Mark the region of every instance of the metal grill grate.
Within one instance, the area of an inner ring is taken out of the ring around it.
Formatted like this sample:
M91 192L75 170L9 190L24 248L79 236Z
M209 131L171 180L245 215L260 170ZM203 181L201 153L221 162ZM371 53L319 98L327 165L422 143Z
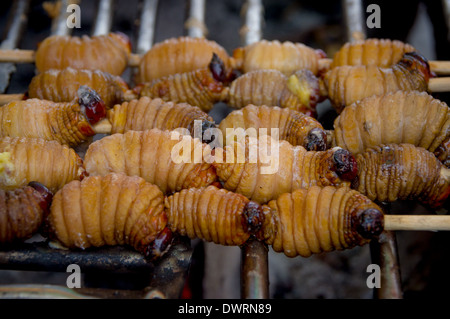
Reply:
M121 247L106 248L79 252L52 249L44 242L26 243L8 250L0 251L0 269L65 271L68 264L76 263L85 271L100 271L124 273L133 272L150 279L150 285L141 291L108 291L100 289L89 289L81 290L81 296L64 290L56 290L56 295L64 295L70 298L91 296L108 297L137 297L180 298L192 257L192 249L188 240L181 238L161 261L155 264L146 262L141 255ZM252 241L241 248L241 298L269 298L268 257L268 248L260 242ZM394 233L387 233L378 243L371 244L372 260L381 265L384 270L382 289L376 290L379 298L402 298L397 251ZM139 2L139 13L135 54L142 55L152 47L156 34L158 6L158 0L144 0ZM263 39L264 8L261 0L248 0L243 2L241 10L242 24L239 35L241 44L246 45ZM10 9L10 22L7 27L6 36L1 44L0 49L13 49L18 48L26 26L31 4L31 0L16 0ZM205 22L205 14L207 7L205 0L191 0L186 7L185 34L194 37L207 36L207 26ZM358 0L343 0L346 31L350 40L365 36L362 8L362 2ZM91 35L107 34L114 24L115 4L113 0L99 0ZM5 93L9 86L15 91L14 83L24 86L30 82L12 78L17 70L13 63L2 63L0 67L0 93ZM66 26L67 13L66 8L73 0L60 0L60 11L53 20L51 27L51 34L69 34L73 31ZM13 287L0 288L0 297L10 297L27 296L25 287L19 292ZM46 290L42 287L41 294L50 297L55 296L55 290ZM450 25L449 1L444 1L447 9L447 19ZM129 79L133 71L130 67ZM34 296L31 291L28 296Z

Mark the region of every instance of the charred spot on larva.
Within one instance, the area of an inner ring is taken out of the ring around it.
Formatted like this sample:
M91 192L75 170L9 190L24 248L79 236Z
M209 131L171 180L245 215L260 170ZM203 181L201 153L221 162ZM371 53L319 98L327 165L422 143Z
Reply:
M37 191L41 197L41 200L39 204L42 210L47 214L49 211L52 202L53 196L53 194L47 187L40 183L35 181L31 181L28 185Z
M78 102L82 108L82 111L88 120L91 125L94 125L102 119L106 117L106 107L104 102L101 98L96 91L84 85L81 85L78 90L78 98L79 98Z
M383 232L384 228L384 217L383 213L379 210L374 208L371 208L364 210L357 213L353 220L353 229L357 231L360 236L366 239L372 239L378 236Z
M355 179L357 175L357 162L354 156L347 150L337 147L333 155L333 159L335 166L335 172L344 180L351 181Z
M145 247L143 253L146 259L150 261L156 260L160 258L168 251L171 246L173 238L173 234L171 230L166 226L156 237L154 241Z
M26 100L29 99L29 94L28 90L23 94L22 99L22 100Z
M257 203L253 201L249 201L244 208L243 216L244 214L243 223L244 230L253 235L259 232L264 222L264 218L263 207Z
M209 68L215 80L224 83L227 79L227 77L224 63L216 53L213 53L212 59L211 60L209 64Z
M322 151L326 150L327 146L327 138L326 134L322 129L318 128L314 128L309 131L309 132L306 138L305 144L305 148L309 151Z
M435 77L436 76L431 70L427 59L423 56L417 52L408 52L404 54L402 58L399 62L399 64L404 66L405 67L410 70L416 70L422 74L427 82L431 78Z

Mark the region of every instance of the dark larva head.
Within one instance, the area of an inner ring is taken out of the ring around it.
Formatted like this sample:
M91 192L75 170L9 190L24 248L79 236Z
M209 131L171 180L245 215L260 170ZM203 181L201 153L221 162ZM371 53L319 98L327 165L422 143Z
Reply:
M144 248L143 253L146 259L152 261L156 260L161 257L168 251L171 246L173 238L172 231L166 226L156 237L154 241Z
M27 185L33 188L38 192L41 197L41 200L39 204L42 210L46 213L48 213L52 202L53 197L53 193L45 186L42 184L38 182L32 181Z
M213 53L212 59L211 60L209 64L209 68L215 80L219 82L224 82L227 80L227 76L224 63L216 53Z
M374 238L378 236L383 232L384 228L384 217L383 213L379 210L374 208L371 208L364 210L357 213L353 221L353 226L360 236L366 239L370 239Z
M82 111L85 115L91 125L95 124L101 120L106 117L106 107L104 102L98 94L97 92L86 86L83 85L78 88L78 96L79 100L78 102L82 108Z
M201 128L202 138L202 142L205 143L209 144L211 143L215 140L215 136L210 129L217 129L217 126L215 122L214 121L212 122L208 120L202 120Z
M244 214L243 223L244 230L253 235L259 232L264 222L264 218L263 207L257 203L253 201L249 201L245 206L243 214Z
M309 132L306 138L305 143L305 148L309 151L322 151L326 150L327 146L327 137L325 131L319 128L314 128L309 131Z
M410 70L416 70L422 74L426 80L427 82L430 78L435 77L435 75L431 70L427 59L423 56L417 52L409 52L404 54L402 59L398 63L404 66Z
M357 175L357 163L355 157L347 150L341 148L337 148L333 155L333 158L335 171L339 176L343 180L351 181L355 179Z

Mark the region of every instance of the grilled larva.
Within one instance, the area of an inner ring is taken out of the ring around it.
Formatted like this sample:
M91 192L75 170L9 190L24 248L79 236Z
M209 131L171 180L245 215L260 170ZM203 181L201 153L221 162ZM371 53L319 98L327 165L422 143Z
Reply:
M320 123L315 119L300 112L291 109L285 108L263 106L256 106L251 104L241 109L231 112L228 116L221 121L219 127L226 138L228 129L242 128L247 131L255 129L256 136L263 134L271 135L272 129L277 129L278 138L287 141L295 146L299 145L304 147L308 150L320 151L325 150L327 144L325 131Z
M223 245L241 245L245 243L250 236L258 232L261 227L263 215L261 206L254 202L250 201L244 196L223 189L219 189L214 186L209 186L205 188L194 188L186 189L167 197L165 203L168 222L168 227L174 232L192 238L197 238Z
M128 58L131 51L131 44L127 36L122 33L117 32L103 35L89 37L85 35L81 37L73 36L50 36L40 43L36 51L35 65L39 72L43 72L50 69L63 69L70 67L80 69L100 70L115 75L121 75L128 65Z
M202 110L206 112L210 111L216 103L223 99L223 93L228 76L225 70L225 66L223 62L217 55L214 54L207 67L188 72L175 74L160 78L145 84L138 86L136 90L140 97L145 96L153 98L160 98L166 101L171 101L175 103L187 103L191 105L197 106Z
M256 70L245 74L232 81L228 89L228 86L223 94L223 101L233 108L242 108L250 104L272 106L277 106L283 108L290 108L312 117L317 117L315 107L320 100L319 81L309 70L301 70L288 77L277 70Z
M39 182L48 188L52 192L56 191L72 180L79 180L85 177L86 173L83 164L82 159L76 154L74 150L55 141L47 141L42 139L32 138L15 138L5 137L0 139L0 188L5 189L11 189L24 186L33 181Z
M28 88L27 94L29 98L35 98L57 102L70 102L78 98L78 90L80 86L84 85L89 87L98 93L107 108L112 108L116 103L120 103L124 100L125 95L128 91L128 86L124 80L118 76L114 76L108 73L97 70L82 70L69 67L62 70L51 69L34 76Z
M0 137L23 137L42 138L46 140L55 140L62 144L66 144L70 146L76 146L87 140L91 136L95 135L95 131L91 125L96 123L102 118L106 116L106 110L103 102L96 93L88 88L82 87L78 90L80 97L79 101L65 102L58 103L46 100L41 100L36 98L11 102L0 108Z
M162 131L158 129L143 131L129 131L123 134L113 134L92 143L87 150L84 161L87 172L91 175L105 175L112 172L139 176L156 185L165 193L170 193L186 188L207 186L215 182L217 178L214 167L210 163L209 157L211 153L210 147L202 142L187 135L183 136L174 131Z
M325 73L322 84L321 94L328 97L331 103L338 113L341 113L344 107L370 96L375 95L379 95L400 90L407 91L417 90L418 91L427 91L428 87L428 81L431 76L429 65L424 58L413 52L405 54L401 60L391 68L382 68L374 65L364 66L344 66L336 67Z
M279 71L288 76L301 69L307 69L316 74L319 72L319 60L326 57L325 53L321 50L316 50L300 43L294 43L289 41L283 42L276 40L272 41L262 40L246 46L235 49L233 53L233 67L239 69L244 73L257 70L266 69L274 69Z
M412 200L416 199L423 203L434 207L438 207L444 203L450 192L450 170L444 167L440 161L430 152L423 148L408 144L388 144L374 147L368 149L363 153L355 155L358 166L358 177L354 180L353 187L365 195L370 199L382 202L392 202L398 199L403 200Z
M228 54L224 48L214 41L208 40L204 38L182 37L172 38L156 44L148 51L144 55L140 61L136 83L150 82L157 79L171 75L189 72L199 69L207 68L214 52L225 64L228 68L229 62L229 58Z
M261 136L257 139L252 137L232 143L224 148L224 154L221 154L222 149L215 149L215 160L214 164L219 178L222 182L225 189L239 193L258 203L265 203L284 193L300 188L305 188L315 185L323 186L332 185L339 186L350 185L350 181L356 177L356 162L353 156L347 151L338 147L325 151L307 151L301 146L293 146L285 141L278 141L266 136Z
M214 120L206 113L202 111L197 107L192 106L186 103L181 103L165 102L158 98L152 99L144 96L139 99L116 105L108 113L108 119L112 125L111 133L124 133L131 130L139 131L148 130L155 128L162 130L173 130L179 128L187 128L193 137L195 133L195 121L199 121L200 128L215 127Z
M364 152L366 148L384 144L394 144L406 143L421 147L434 153L450 136L450 109L445 103L435 99L430 95L424 92L413 91L407 92L400 91L378 96L371 96L346 107L343 111L334 121L334 135L333 144L346 149L355 154ZM448 159L445 151L442 160Z
M372 65L384 68L390 67L400 61L405 53L417 51L412 45L397 40L383 39L369 39L352 42L349 42L342 46L338 52L334 56L330 68L346 65Z
M384 220L382 210L365 196L356 191L346 187L337 188L330 186L322 188L314 185L308 189L299 189L292 192L283 194L268 203L269 210L263 210L266 212L262 229L262 236L267 244L271 245L274 251L281 252L290 257L300 256L307 257L314 254L336 250L348 249L368 243L370 239L380 234L384 227Z
M164 196L157 186L148 183L142 178L135 176L127 176L123 174L109 174L103 177L97 176L90 176L81 181L70 182L55 194L47 220L49 237L57 240L67 247L85 249L91 247L99 247L107 245L128 245L147 256L151 256L155 239L161 234L165 234L164 230L166 226L167 220L164 210Z
M35 182L31 182L30 184L22 187L7 191L0 189L0 245L28 239L38 231L42 225L45 218L48 213L52 199L52 193L44 186Z

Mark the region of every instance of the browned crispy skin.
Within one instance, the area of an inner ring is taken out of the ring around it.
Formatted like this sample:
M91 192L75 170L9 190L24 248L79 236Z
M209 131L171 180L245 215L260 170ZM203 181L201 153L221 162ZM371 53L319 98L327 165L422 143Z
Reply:
M5 191L0 188L0 245L23 241L31 237L40 229L47 214L50 206L52 195L45 187L36 183L31 183L29 185Z
M168 227L174 232L192 238L197 238L223 245L241 245L246 242L251 235L256 233L261 228L263 215L261 206L255 203L250 201L244 196L213 186L209 186L205 188L192 188L183 190L166 198L166 210L168 218Z
M208 145L202 143L199 139L195 139L188 135L184 136L172 131L162 131L158 129L143 131L129 131L123 134L117 133L103 138L90 144L85 156L84 161L87 172L91 175L105 175L111 172L122 173L139 176L156 185L165 193L170 193L186 188L207 186L215 182L217 178L214 167L208 161L211 151Z
M445 167L432 153L423 148L408 144L388 144L369 148L363 153L355 155L358 165L358 177L355 179L353 187L365 195L372 200L376 200L380 202L392 202L398 200L418 200L423 203L435 207L439 207L444 203L450 192L450 170Z
M111 133L124 133L131 130L139 131L148 130L155 128L162 130L173 130L179 128L185 128L189 130L192 136L194 135L195 121L200 121L200 125L204 122L208 122L212 124L214 120L204 112L197 107L192 106L186 103L181 103L165 102L158 98L152 99L144 96L139 99L116 105L113 109L108 112L108 118L112 125Z
M97 70L83 70L69 67L63 70L51 69L34 76L28 88L28 98L35 98L57 102L71 102L78 98L77 92L81 85L85 85L96 91L105 103L107 108L111 108L117 103L121 103L124 98L124 94L128 91L128 86L124 80L118 76L114 76L108 73Z
M346 65L334 68L326 72L323 78L322 94L328 96L331 103L339 114L345 107L365 98L374 95L382 95L388 93L399 91L428 91L428 80L432 76L427 62L422 57L414 53L406 53L402 59L390 68L382 68L374 65L362 66L350 66Z
M313 49L301 43L294 43L289 41L281 42L277 40L272 41L262 40L246 46L235 49L233 53L233 66L239 69L244 73L264 69L272 69L277 70L288 76L301 69L307 69L317 74L319 70L319 60L326 57L323 51Z
M281 194L300 188L305 188L316 185L323 186L331 185L340 186L350 185L350 181L356 177L356 162L354 158L349 152L338 147L325 151L307 151L301 146L293 146L287 142L268 139L261 136L259 138L249 137L231 143L224 148L224 154L220 154L221 149L215 149L215 160L214 164L219 178L223 183L223 187L228 190L239 193L258 203L264 203L276 198Z
M95 134L83 111L81 106L76 101L59 103L50 101L33 98L25 100L13 101L0 108L0 137L16 137L41 138L49 141L54 140L62 144L66 144L70 146L75 146L80 144Z
M342 46L338 52L334 56L330 68L346 65L373 65L386 68L390 67L400 61L404 54L404 53L417 51L412 45L397 40L383 39L367 39L353 42L349 42Z
M127 36L119 32L106 35L94 36L90 37L85 35L81 37L73 36L50 36L40 43L36 51L35 65L39 72L43 72L50 69L64 69L68 67L79 69L99 70L115 75L121 75L128 65L128 58L131 51L131 45Z
M48 188L51 192L55 192L69 182L73 180L79 180L85 177L86 173L84 168L82 159L76 154L74 150L65 145L62 145L55 141L48 141L36 138L15 138L5 137L0 139L0 188L5 189L11 189L24 186L33 181L39 182Z
M204 38L180 37L176 38L171 38L156 44L148 51L144 55L140 61L136 83L150 82L160 78L193 71L198 69L202 69L207 67L212 57L213 53L217 54L224 62L228 68L229 58L228 54L224 48L214 41L208 40Z
M90 176L81 181L70 182L55 194L51 207L51 211L47 219L48 227L51 238L56 239L68 248L76 248L85 249L89 247L99 247L107 245L129 245L145 255L149 254L153 242L166 226L167 219L164 210L164 196L157 186L148 183L142 178L135 176L127 176L123 174L109 174L103 177L97 176Z
M264 134L272 135L272 130L275 129L279 139L285 140L295 146L299 145L304 147L308 150L317 150L315 151L325 150L327 145L326 134L321 124L314 118L297 111L291 109L285 108L263 106L256 106L251 104L243 108L232 112L220 122L219 126L225 138L227 134L227 130L241 128L245 130L254 129L257 135Z
M163 77L144 84L137 89L140 97L145 96L152 98L160 98L165 101L170 101L176 103L187 103L191 105L199 107L202 111L207 112L211 110L215 104L223 99L223 92L226 87L224 83L215 78L209 67L205 68L183 73L179 73Z
M291 193L282 194L275 200L270 201L267 206L271 209L264 209L265 215L264 224L261 231L262 236L267 244L271 245L275 252L282 252L287 256L292 257L299 256L308 257L313 254L338 250L348 249L368 243L370 239L380 234L384 226L382 210L365 196L356 191L346 187L337 188L330 186L325 187L313 186L307 189L298 189Z
M445 145L450 136L450 111L446 103L436 99L424 92L413 91L407 92L400 91L378 96L368 97L345 108L341 114L335 119L334 125L333 144L346 149L355 154L364 152L366 148L384 144L396 144L405 143L424 148L431 152L437 152L441 161L446 162L449 157Z

